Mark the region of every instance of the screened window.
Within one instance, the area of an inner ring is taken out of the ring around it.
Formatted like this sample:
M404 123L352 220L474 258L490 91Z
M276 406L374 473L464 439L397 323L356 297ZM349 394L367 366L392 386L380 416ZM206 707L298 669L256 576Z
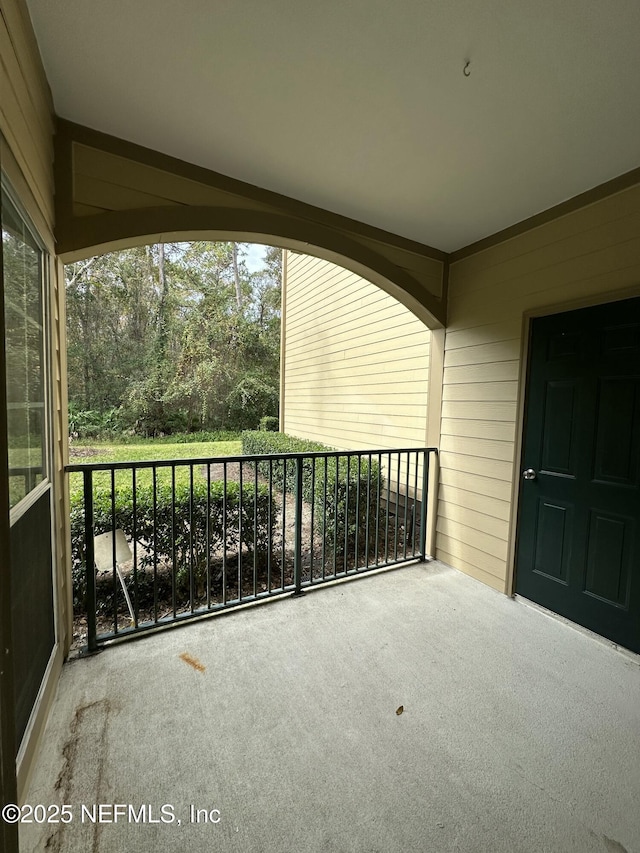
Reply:
M43 253L30 231L25 221L4 191L1 211L3 252L7 379L7 408L9 455L10 502L12 509L47 477L46 452L46 416L44 382L46 361L45 352L43 288Z

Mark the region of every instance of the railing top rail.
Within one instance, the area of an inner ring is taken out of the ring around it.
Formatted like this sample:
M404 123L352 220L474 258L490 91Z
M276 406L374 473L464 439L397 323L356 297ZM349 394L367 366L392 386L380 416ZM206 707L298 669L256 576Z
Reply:
M267 454L226 456L222 457L200 457L164 460L125 461L119 462L76 463L65 466L65 472L70 473L78 473L92 471L108 471L132 469L142 469L160 467L174 467L197 465L210 465L220 463L249 462L274 460L279 461L294 459L310 459L342 457L373 456L413 452L422 453L428 452L438 454L438 447L409 447L407 448L392 448L357 450L344 450Z

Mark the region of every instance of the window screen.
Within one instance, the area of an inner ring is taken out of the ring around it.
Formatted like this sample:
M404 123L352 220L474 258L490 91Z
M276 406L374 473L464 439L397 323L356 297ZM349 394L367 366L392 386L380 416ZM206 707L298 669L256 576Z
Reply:
M43 254L24 221L7 195L3 191L1 212L3 249L7 382L7 408L9 455L10 505L14 507L47 476L45 446L46 413L44 390L45 363L43 285Z

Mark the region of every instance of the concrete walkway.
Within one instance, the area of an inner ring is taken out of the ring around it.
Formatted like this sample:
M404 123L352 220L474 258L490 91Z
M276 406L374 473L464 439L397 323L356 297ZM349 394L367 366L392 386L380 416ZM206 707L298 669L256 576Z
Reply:
M188 626L104 651L96 657L67 663L27 801L71 804L72 823L48 827L22 826L21 851L236 853L408 853L545 853L639 853L640 840L640 661L519 601L508 598L445 566L415 565Z

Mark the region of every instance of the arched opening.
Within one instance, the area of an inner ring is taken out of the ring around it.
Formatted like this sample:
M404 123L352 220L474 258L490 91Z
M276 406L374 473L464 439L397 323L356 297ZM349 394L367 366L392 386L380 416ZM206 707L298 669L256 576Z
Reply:
M382 287L432 327L444 326L446 311L447 255L439 250L192 165L90 129L58 119L56 139L56 236L58 253L64 262L139 243L202 239L260 242L319 256L343 266Z
M84 247L62 253L59 258L66 264L103 254L146 244L199 241L216 242L234 242L275 246L320 258L340 266L371 282L405 306L430 328L440 328L442 324L441 318L433 313L434 304L433 295L410 278L401 267L396 267L353 243L328 239L326 246L289 236L288 225L292 224L285 222L280 223L281 228L265 232L232 228L216 229L185 229L134 234L92 243ZM340 241L342 251L338 251L330 245ZM119 226L126 226L129 217L123 217Z
M97 565L95 626L87 628L89 636L107 636L158 624L160 611L180 617L256 596L260 586L266 595L314 582L313 561L322 562L322 577L414 559L425 553L426 431L430 333L421 321L378 286L331 262L289 250L284 253L282 373L280 377L280 429L291 436L251 438L231 450L233 463L225 463L218 448L195 444L184 454L173 444L162 446L160 455L139 448L128 458L101 453L96 441L71 445L71 534L76 606L81 605ZM243 342L226 336L227 352L216 351L215 324L238 333L238 320L265 333L262 315L242 316L238 258L230 243L194 242L127 248L118 263L129 264L130 285L110 254L69 263L67 317L74 327L68 334L74 438L87 438L87 422L80 424L77 388L87 393L85 374L92 370L103 408L93 427L149 437L216 427L256 427L256 422L196 420L184 401L197 399L200 412L212 413L212 395L222 387L214 366L228 367ZM234 552L212 544L215 479L222 477L222 526L239 525ZM298 483L276 463L236 459L236 455L312 453ZM128 334L144 300L153 302L152 343ZM234 415L230 403L247 383L239 377L225 399L227 415ZM92 508L79 478L87 475L86 461L92 468ZM92 341L91 334L103 323L108 333L105 340ZM104 396L117 379L122 401ZM226 511L239 499L239 519L229 521ZM122 375L132 358L140 374L133 378ZM263 511L278 530L266 532L261 529ZM102 278L97 291L89 293L86 279ZM237 562L237 574L228 575L227 560ZM271 544L257 554L254 545L259 539ZM206 529L207 541L196 545L198 532ZM242 500L252 507L249 518L243 516ZM85 558L81 549L92 542L94 551ZM341 513L356 513L352 521L339 520ZM246 531L253 525L252 542L241 538ZM184 302L177 306L175 296L181 286ZM258 499L262 489L267 489L264 508ZM84 311L89 305L93 314L93 327ZM133 304L126 304L126 290L133 292ZM310 541L303 558L300 541ZM116 291L115 304L104 290ZM303 407L308 421L296 417ZM144 533L143 518L153 521ZM226 492L231 483L240 491Z

